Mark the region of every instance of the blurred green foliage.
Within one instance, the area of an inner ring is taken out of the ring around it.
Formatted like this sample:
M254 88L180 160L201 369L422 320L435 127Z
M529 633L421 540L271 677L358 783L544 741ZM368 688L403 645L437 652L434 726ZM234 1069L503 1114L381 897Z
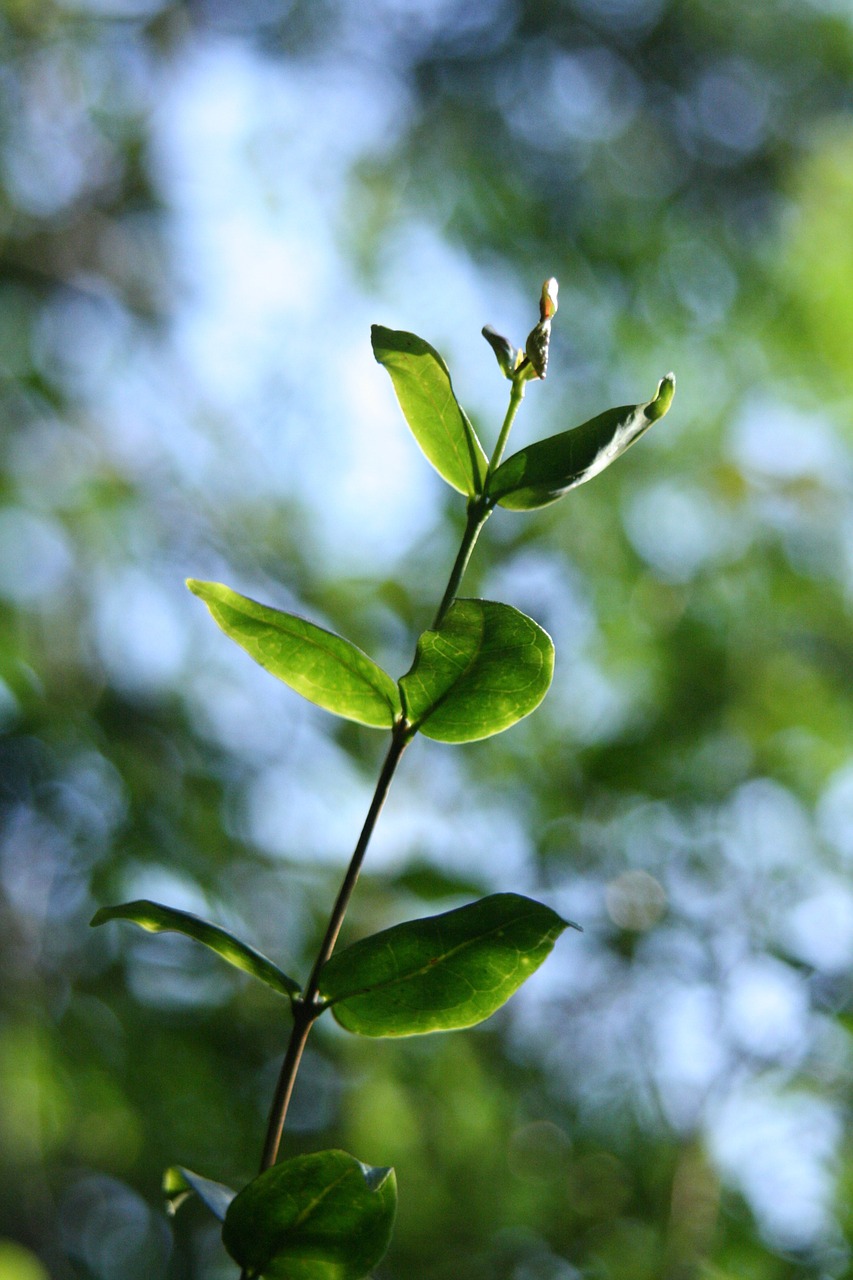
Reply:
M558 651L553 689L540 709L504 737L455 751L419 740L403 762L344 941L484 892L531 892L586 929L478 1032L375 1045L318 1026L297 1087L286 1153L336 1146L398 1171L401 1217L379 1277L488 1280L785 1280L850 1274L853 898L851 539L853 20L841 0L488 0L464 7L447 0L192 0L6 0L0 11L0 348L3 431L0 440L0 1280L232 1277L234 1269L200 1210L182 1209L173 1240L158 1199L162 1169L177 1162L235 1186L253 1174L284 1035L275 998L176 938L86 928L96 906L150 896L238 929L291 974L305 972L372 788L382 744L277 690L208 624L181 584L188 574L222 579L349 636L397 676L436 605L460 533L459 514L406 437L368 339L370 321L419 331L439 350L487 448L503 415L503 383L478 330L488 321L519 342L545 275L562 285L546 384L529 388L514 448L644 395L669 366L680 380L673 413L609 472L533 518L498 511L482 538L465 590L510 601L548 628Z

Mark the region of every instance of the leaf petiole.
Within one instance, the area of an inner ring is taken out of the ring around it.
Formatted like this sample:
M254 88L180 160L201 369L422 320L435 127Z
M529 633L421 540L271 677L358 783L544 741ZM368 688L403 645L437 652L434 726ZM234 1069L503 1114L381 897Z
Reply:
M521 402L524 397L527 379L526 374L522 372L524 365L522 365L512 380L509 404L507 410L489 466L489 477L495 471L500 464L514 420Z

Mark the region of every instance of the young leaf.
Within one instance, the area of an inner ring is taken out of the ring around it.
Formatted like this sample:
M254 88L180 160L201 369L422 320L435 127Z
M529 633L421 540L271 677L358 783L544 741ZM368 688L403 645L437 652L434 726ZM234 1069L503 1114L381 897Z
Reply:
M336 1020L347 1030L367 1036L406 1036L466 1027L481 1022L501 1007L545 959L568 923L549 908L522 896L509 893L490 896L456 910L395 926L363 940L333 956L320 973L320 995L330 1003Z
M225 1185L208 1179L180 1166L173 1166L166 1170L163 1179L163 1192L167 1202L167 1208L170 1214L174 1214L183 1202L193 1193L197 1194L213 1215L220 1221L224 1221L227 1209L237 1193Z
M368 1167L341 1150L328 1150L287 1160L265 1171L235 1197L227 1212L222 1235L228 1252L250 1277L264 1276L269 1280L361 1280L382 1258L390 1240L396 1209L396 1182L393 1169Z
M285 974L269 959L219 926L203 920L195 915L147 900L138 900L98 910L90 923L93 928L110 921L120 919L128 920L153 933L168 931L177 932L194 939L212 950L231 965L257 978L278 992L290 996L299 995L300 985Z
M399 696L393 680L361 650L350 642L296 615L285 613L252 600L221 584L188 579L187 587L206 603L216 623L259 664L304 697L334 714L371 727L391 728L400 712Z
M488 461L471 423L455 396L446 364L437 351L417 335L373 325L371 333L374 356L388 371L405 418L424 454L441 476L454 488L470 497L482 493L488 466Z
M659 384L655 396L647 403L611 409L575 428L526 447L503 462L491 476L487 486L487 496L490 501L514 510L530 510L553 503L571 489L589 480L609 466L657 420L668 411L674 394L675 378L670 372Z
M456 599L438 629L421 634L413 666L399 683L406 718L428 737L445 742L466 742L484 738L506 729L535 709L546 693L553 675L554 649L548 634L526 615L508 605L480 600Z
M522 358L524 353L515 347L491 325L485 325L480 332L492 348L502 372L506 378L512 379Z

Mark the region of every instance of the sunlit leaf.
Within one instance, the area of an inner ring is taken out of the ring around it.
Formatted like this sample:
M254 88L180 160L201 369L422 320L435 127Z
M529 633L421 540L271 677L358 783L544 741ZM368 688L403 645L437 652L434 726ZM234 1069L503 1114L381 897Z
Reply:
M227 1209L237 1193L223 1184L213 1181L180 1166L173 1166L166 1170L163 1179L163 1190L169 1212L174 1213L187 1198L195 1193L218 1220L224 1221Z
M456 399L447 365L435 349L417 335L373 325L371 333L375 359L388 370L404 416L422 451L438 472L452 487L469 496L481 493L487 472L488 461L468 417Z
M413 667L399 682L406 718L428 737L445 742L465 742L484 738L506 729L534 710L547 692L553 673L554 649L548 634L526 615L505 604L479 600L456 599L437 630L426 631L419 639Z
M669 409L674 394L675 378L670 372L660 383L654 397L647 403L611 409L575 428L526 447L510 457L496 469L487 486L487 495L491 502L516 510L531 510L554 502L571 489L593 478L614 461Z
M541 964L568 923L548 907L517 894L497 894L452 911L398 925L363 940L333 956L321 972L320 993L330 1004L337 1021L349 1031L368 1036L406 1036L472 1026L493 1014Z
M361 650L347 640L300 617L261 604L221 584L188 579L187 587L206 603L214 619L223 631L263 667L307 699L335 714L371 727L391 728L400 711L399 695L394 681Z
M257 978L278 992L291 996L299 993L300 985L285 974L269 959L219 926L206 921L190 913L172 908L147 900L138 900L100 909L91 920L91 926L96 927L112 920L128 920L151 932L178 932L203 944L233 966Z
M390 1240L396 1209L396 1182L393 1169L368 1167L343 1151L331 1150L292 1158L267 1170L242 1190L229 1206L223 1229L223 1242L231 1255L250 1277L263 1276L271 1280L360 1280L381 1260Z

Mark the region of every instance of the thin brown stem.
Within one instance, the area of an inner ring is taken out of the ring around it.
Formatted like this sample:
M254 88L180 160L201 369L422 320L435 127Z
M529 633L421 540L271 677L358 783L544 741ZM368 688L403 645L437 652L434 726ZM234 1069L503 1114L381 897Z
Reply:
M317 1000L321 970L333 952L375 825L388 793L395 770L413 733L405 723L400 721L393 731L391 743L361 832L332 911L322 943L301 999L294 1002L294 1022L272 1104L261 1164L261 1173L271 1167L277 1160L284 1125L303 1051L312 1025L324 1008Z
M301 1002L294 1002L294 1021L285 1056L282 1064L271 1109L259 1172L263 1172L276 1162L284 1124L302 1055L313 1021L310 1010Z
M383 807L395 772L401 757L413 735L413 731L405 721L400 721L393 731L391 743L379 777L372 801L350 863L333 908L325 936L304 992L305 1003L311 1008L315 1005L320 973L333 952L376 822Z

